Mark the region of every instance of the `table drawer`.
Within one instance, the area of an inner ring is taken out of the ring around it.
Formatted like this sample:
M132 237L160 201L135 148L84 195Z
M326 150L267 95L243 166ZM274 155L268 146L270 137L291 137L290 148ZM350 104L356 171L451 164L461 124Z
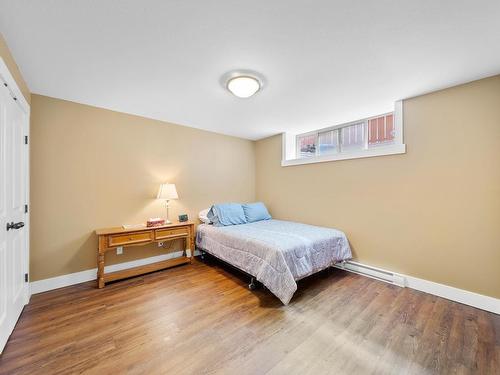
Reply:
M140 243L152 241L154 237L153 235L153 231L145 231L147 232L142 232L126 234L115 235L109 236L109 247L113 247Z
M155 239L157 240L173 238L180 237L187 237L189 234L189 227L185 226L187 227L183 227L171 229L166 228L164 229L157 229L155 232Z

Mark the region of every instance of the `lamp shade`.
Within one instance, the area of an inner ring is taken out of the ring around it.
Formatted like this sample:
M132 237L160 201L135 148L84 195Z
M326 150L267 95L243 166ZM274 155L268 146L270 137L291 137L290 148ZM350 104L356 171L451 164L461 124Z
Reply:
M178 195L176 189L175 184L164 183L166 184L161 184L158 192L157 199L161 199L168 200L178 199Z

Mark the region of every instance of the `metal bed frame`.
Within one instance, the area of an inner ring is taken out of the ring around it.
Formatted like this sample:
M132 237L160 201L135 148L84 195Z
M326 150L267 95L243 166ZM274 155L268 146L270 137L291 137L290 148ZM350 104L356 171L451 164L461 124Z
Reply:
M229 267L234 269L242 273L250 278L250 282L248 285L248 289L253 290L257 289L257 287L263 286L256 278L256 277L241 269L219 258L212 254L208 251L207 250L196 247L196 248L200 253L200 257L203 262L205 260L205 256L208 255L229 266Z

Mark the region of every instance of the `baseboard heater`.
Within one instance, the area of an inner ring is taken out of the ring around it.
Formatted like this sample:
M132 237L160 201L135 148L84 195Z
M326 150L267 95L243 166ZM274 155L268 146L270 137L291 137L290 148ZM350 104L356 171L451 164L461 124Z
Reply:
M341 269L365 276L389 283L402 287L406 287L406 281L405 277L395 273L381 269L365 265L352 261L347 261L336 264L335 267Z

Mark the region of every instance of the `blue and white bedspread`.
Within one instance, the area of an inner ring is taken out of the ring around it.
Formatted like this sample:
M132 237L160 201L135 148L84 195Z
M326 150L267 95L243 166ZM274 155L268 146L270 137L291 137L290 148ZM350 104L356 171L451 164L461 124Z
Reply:
M286 305L291 299L297 288L296 281L352 257L350 246L344 233L334 229L278 220L265 220L252 223L220 227L204 224L198 225L196 240L197 247L221 259L254 276L262 283Z

